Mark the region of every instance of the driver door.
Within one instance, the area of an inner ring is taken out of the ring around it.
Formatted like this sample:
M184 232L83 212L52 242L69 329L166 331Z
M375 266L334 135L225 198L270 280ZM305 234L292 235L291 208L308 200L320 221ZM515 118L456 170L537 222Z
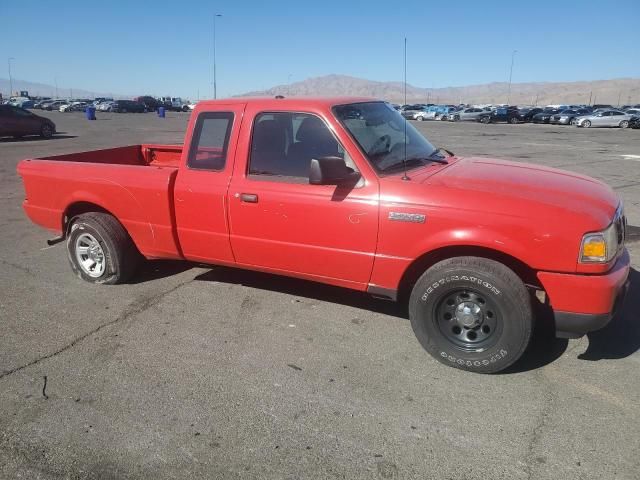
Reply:
M242 136L251 140L242 143L229 190L229 208L231 245L237 263L318 280L358 289L365 289L370 279L377 240L378 222L378 180L364 178L354 187L340 187L333 185L310 185L308 177L309 161L316 155L322 156L335 155L341 156L355 168L349 156L320 116L309 113L281 111L275 112L247 111L246 118L255 118L253 124L247 122L251 132L245 131Z

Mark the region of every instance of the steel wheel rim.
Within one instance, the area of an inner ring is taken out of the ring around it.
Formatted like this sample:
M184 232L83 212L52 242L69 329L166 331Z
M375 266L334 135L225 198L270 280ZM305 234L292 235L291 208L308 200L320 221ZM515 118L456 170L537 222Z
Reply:
M103 249L97 239L92 235L86 232L79 235L75 242L75 253L77 262L83 272L93 278L99 278L104 274L106 266L106 260Z
M477 352L486 350L494 345L499 339L502 329L502 316L498 307L492 299L473 289L459 289L446 291L436 303L433 320L443 337L456 348L469 352Z

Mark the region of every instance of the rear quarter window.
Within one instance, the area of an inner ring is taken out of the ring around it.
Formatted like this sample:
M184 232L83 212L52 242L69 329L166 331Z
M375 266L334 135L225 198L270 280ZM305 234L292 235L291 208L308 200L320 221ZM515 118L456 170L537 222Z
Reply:
M190 148L187 164L189 168L204 170L220 171L225 168L229 140L234 117L233 113L229 112L206 112L200 114L197 120Z

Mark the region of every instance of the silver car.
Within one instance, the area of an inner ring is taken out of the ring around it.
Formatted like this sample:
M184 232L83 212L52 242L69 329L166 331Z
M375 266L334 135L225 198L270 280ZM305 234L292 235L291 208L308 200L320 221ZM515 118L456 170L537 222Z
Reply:
M606 111L594 112L593 114L579 117L575 120L575 124L580 127L590 128L591 127L614 127L627 128L629 125L629 121L633 115L617 110L604 110Z
M457 111L452 113L447 116L450 121L476 121L480 115L488 112L490 110L481 108L472 107Z

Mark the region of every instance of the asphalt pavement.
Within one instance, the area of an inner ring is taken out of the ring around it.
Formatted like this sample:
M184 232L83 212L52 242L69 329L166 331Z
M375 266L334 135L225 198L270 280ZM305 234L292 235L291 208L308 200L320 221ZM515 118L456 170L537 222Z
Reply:
M98 120L89 123L80 113L48 113L62 132L53 139L0 140L0 479L183 479L187 478L322 479L636 479L640 476L640 353L640 229L631 228L632 286L621 314L605 329L578 340L558 340L540 329L524 359L502 375L477 375L442 366L419 347L402 307L341 289L264 274L178 262L148 262L130 285L94 286L80 281L70 272L63 244L48 248L49 233L31 224L20 209L24 193L14 168L20 159L140 143L181 143L189 114L171 113L163 120L152 114L98 114ZM608 182L624 199L630 225L640 227L640 130L580 129L545 125L491 125L427 122L415 124L435 144L463 155L478 155L548 165L590 175Z

